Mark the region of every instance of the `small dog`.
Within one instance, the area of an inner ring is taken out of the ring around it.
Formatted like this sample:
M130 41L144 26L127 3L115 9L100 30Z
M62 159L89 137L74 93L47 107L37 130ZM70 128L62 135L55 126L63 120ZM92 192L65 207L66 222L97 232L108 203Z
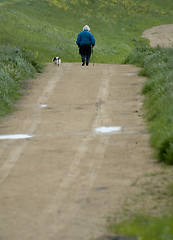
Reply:
M54 57L52 60L53 65L58 65L58 67L61 63L61 58L59 57Z

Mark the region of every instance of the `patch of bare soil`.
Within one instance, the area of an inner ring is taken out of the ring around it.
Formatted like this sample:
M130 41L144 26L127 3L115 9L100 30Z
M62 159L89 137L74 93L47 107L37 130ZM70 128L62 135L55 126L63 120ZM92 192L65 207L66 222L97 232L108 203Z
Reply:
M138 76L138 68L128 65L95 64L95 66L81 67L80 63L63 63L59 68L48 64L45 72L28 82L24 97L17 105L18 111L5 118L1 119L0 128L0 231L0 240L55 240L59 239L68 240L81 240L101 239L107 232L105 227L111 217L115 217L121 220L128 212L132 213L142 209L154 214L165 210L165 204L169 207L169 202L166 197L166 193L162 191L164 185L168 184L168 170L164 169L152 159L152 150L149 144L149 136L143 116L141 89L146 79ZM15 134L27 134L21 136Z
M158 45L162 47L173 47L173 24L168 24L170 25L162 25L154 27L150 29L144 31L142 35L142 37L146 38L150 40L150 44L152 47L156 47Z

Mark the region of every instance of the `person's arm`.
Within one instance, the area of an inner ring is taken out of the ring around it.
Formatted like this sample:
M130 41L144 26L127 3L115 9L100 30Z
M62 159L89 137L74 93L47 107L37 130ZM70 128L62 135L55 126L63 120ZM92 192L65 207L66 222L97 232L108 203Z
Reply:
M95 39L92 33L91 36L91 41L92 49L95 45Z
M80 47L80 43L81 39L79 33L77 39L76 44L78 45L78 49Z

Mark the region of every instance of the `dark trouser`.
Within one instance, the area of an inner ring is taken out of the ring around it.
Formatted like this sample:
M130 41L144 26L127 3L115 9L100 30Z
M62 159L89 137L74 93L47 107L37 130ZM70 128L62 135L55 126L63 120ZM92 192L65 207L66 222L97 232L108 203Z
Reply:
M79 54L80 52L82 62L85 63L85 61L87 66L89 63L90 58L91 54L91 45L89 44L85 44L80 46L80 49Z

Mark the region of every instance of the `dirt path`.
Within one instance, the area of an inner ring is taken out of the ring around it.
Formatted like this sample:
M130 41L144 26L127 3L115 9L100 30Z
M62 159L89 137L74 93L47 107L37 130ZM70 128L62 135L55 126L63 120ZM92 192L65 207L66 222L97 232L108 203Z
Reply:
M131 186L137 179L157 168L151 160L151 150L148 144L148 136L141 111L142 101L140 94L145 79L137 76L138 69L132 66L99 64L82 68L79 63L65 63L58 68L49 65L44 74L29 83L28 94L18 105L19 110L2 121L0 129L1 134L28 134L33 136L32 138L15 140L0 140L0 150L1 168L0 181L1 185L0 190L1 194L0 199L1 222L0 227L0 239L26 240L33 239L41 240L56 239L81 240L94 239L104 233L107 217L123 209L123 202L129 195L134 193L137 189ZM95 129L104 126L111 127L119 127L122 129L109 133L97 133Z
M143 37L149 39L150 41L150 45L153 47L157 47L155 46L160 45L162 47L173 47L173 24L168 24L170 25L162 25L154 27L145 31L144 32L142 35Z
M31 138L23 139L0 139L0 240L60 240L90 240L97 239L106 234L105 226L109 217L123 213L128 204L127 200L141 192L141 185L137 185L138 181L142 182L145 177L160 171L160 167L151 158L152 153L149 144L149 136L142 115L142 98L140 94L145 79L137 76L138 70L135 66L119 65L95 64L95 66L81 67L79 63L65 63L58 68L48 65L45 72L27 83L25 91L25 96L18 104L18 111L0 121L0 135L15 134L28 134ZM95 131L102 127L108 127L100 130L114 131L106 133ZM138 205L141 199L133 204L135 209ZM152 179L146 178L150 185ZM150 200L148 204L151 207Z

